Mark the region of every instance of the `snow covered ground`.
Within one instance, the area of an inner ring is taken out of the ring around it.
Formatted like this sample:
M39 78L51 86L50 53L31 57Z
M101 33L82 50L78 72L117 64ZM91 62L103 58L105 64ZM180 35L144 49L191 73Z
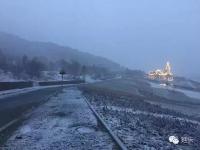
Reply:
M198 121L187 119L188 118L174 117L175 116L165 114L153 113L146 111L134 110L130 108L125 108L114 106L107 106L106 109L113 111L123 112L127 112L133 114L138 115L142 114L140 115L151 115L157 118L164 118L169 119L182 121L190 123L196 124L200 126L200 122Z
M113 142L109 135L102 128L97 125L97 121L88 106L80 92L75 88L67 88L62 91L64 92L56 96L51 98L48 102L41 106L32 113L30 118L26 120L23 124L10 138L5 145L4 149L7 150L53 150L62 150L66 149L69 150L73 149L76 150L101 149L106 149L106 150L114 148Z
M92 78L91 76L87 75L85 76L85 80L87 83L91 83L100 82L102 80Z
M82 89L85 95L90 102L98 113L100 114L111 129L122 141L128 149L132 150L133 149L139 150L143 149L148 150L155 150L160 149L167 150L178 149L187 150L191 149L194 150L198 150L200 145L200 119L193 116L186 115L170 109L162 108L161 106L153 104L147 102L144 97L126 95L121 93L119 96L118 92L110 91L94 88L87 88L88 87ZM169 136L176 136L180 139L178 145L169 142ZM181 139L188 139L185 141Z
M59 73L59 71L42 71L41 75L41 79L39 80L44 81L61 81L62 79L62 77ZM63 80L67 81L68 80L73 80L73 76L74 75L66 74L63 76Z
M154 83L150 82L151 87L156 88L162 88L168 90L175 91L183 93L187 96L193 98L200 99L200 92L191 91L189 90L179 89L167 86L164 86L160 84L156 83Z
M15 79L12 73L10 72L4 72L4 71L0 69L0 81L3 82L7 82L20 81L16 79Z

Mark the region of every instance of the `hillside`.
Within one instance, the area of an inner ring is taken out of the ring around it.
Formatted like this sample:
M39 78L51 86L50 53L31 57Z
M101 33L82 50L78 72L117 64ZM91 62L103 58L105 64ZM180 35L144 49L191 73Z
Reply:
M1 32L0 33L0 49L5 53L11 55L17 56L21 56L26 55L30 57L38 56L39 57L45 57L49 60L54 60L54 61L63 59L69 62L72 61L76 61L82 64L83 65L94 65L104 67L113 70L119 70L121 69L120 65L105 58L97 56L87 53L65 46L61 46L57 44L48 42L35 42L26 40L14 35Z

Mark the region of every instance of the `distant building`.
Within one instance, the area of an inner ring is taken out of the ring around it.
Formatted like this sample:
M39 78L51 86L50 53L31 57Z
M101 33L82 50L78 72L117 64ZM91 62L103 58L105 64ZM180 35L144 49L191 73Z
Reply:
M157 79L169 81L173 81L173 73L171 71L171 66L169 62L168 61L164 69L162 70L158 69L154 71L152 71L148 73L148 77L151 79Z

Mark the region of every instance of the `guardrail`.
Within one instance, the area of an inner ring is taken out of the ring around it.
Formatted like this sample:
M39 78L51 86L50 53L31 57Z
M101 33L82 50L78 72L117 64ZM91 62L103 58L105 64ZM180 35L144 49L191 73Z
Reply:
M40 86L44 86L59 85L74 84L78 84L85 83L85 81L83 80L73 80L69 81L46 81L38 82L30 81L10 82L0 82L0 91L2 91L14 89L21 89L36 86L34 85Z
M33 82L32 81L24 82L26 81L22 82L0 82L0 91L8 90L15 89L20 89L24 88L31 87L33 86Z
M47 81L43 82L38 82L39 86L44 86L55 85L59 85L72 84L78 84L85 83L85 81L83 80L72 80L70 81L53 81L45 82Z

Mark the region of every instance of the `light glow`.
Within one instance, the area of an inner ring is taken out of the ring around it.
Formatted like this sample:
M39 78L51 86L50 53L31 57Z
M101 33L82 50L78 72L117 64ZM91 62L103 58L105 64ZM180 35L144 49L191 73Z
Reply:
M173 73L171 71L171 66L169 62L167 62L165 68L162 70L158 69L154 71L152 71L148 73L148 77L151 79L159 79L169 81L173 81Z

